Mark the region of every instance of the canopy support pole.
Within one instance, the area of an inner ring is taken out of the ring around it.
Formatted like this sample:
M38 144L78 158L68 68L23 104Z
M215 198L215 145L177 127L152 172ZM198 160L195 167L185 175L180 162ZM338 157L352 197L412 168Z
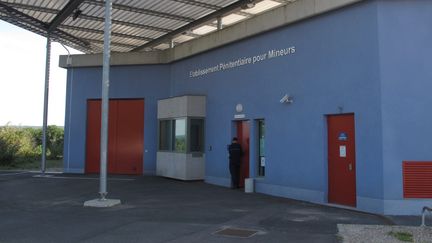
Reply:
M111 19L112 5L111 0L105 0L105 15L104 38L103 64L102 77L102 99L101 122L101 133L100 156L100 181L99 190L100 198L84 202L84 206L97 207L109 207L117 205L121 203L119 199L107 199L106 196L108 194L107 189L107 160L108 138L108 130L109 96L109 82L110 60L110 52L111 30Z
M41 172L44 176L45 175L46 167L46 145L47 131L48 109L49 85L50 66L51 46L51 39L49 33L47 36L46 55L45 74L44 95L43 117L42 138L42 149L41 168Z

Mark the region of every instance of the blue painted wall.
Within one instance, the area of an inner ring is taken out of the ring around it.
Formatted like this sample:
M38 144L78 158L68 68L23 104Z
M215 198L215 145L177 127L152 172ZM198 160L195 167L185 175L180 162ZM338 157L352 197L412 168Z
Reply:
M400 1L379 1L379 33L380 45L382 92L383 127L384 187L384 197L387 201L388 210L403 210L408 205L415 204L414 210L418 214L422 207L431 204L432 200L423 200L419 203L409 200L402 202L396 202L403 198L402 170L402 161L432 161L431 139L432 135L432 114L429 109L432 104L432 97L431 93L432 87L432 30L431 26L432 20L432 1L416 1L402 0Z
M251 125L251 144L256 144L256 119L266 119L266 176L257 179L256 189L260 192L323 203L327 203L327 137L326 114L355 113L357 197L357 208L371 212L412 214L423 201L417 200L407 201L402 198L402 179L401 164L403 160L431 160L432 154L430 147L432 116L426 109L432 102L432 97L429 93L432 88L430 63L432 32L429 25L432 21L432 2L400 0L396 1L367 1L316 17L180 61L167 65L113 67L111 75L111 98L145 98L145 167L147 171L155 171L157 135L156 99L188 94L207 95L206 140L206 182L229 186L229 176L226 146L235 132L233 125L236 104L243 103L245 114ZM85 151L86 99L100 97L101 68L80 68L68 70L68 83L65 140L65 166L68 172L82 172L84 167ZM295 53L197 77L190 77L190 71L213 66L226 62L265 53L272 49L288 48L295 45ZM251 177L255 177L257 162L255 157L256 147L251 145ZM294 97L294 104L288 105L279 103L280 98L287 93Z
M156 163L157 123L157 100L168 96L170 82L169 67L165 65L144 66L112 67L110 75L110 98L145 98L145 106L144 151L148 151L144 153L144 172L154 172ZM84 172L85 164L86 121L86 103L88 99L97 99L101 98L101 83L102 75L101 68L79 68L68 70L67 99L66 106L65 129L65 134L64 163L66 172L79 173Z
M382 198L383 189L382 178L380 92L378 60L377 13L376 3L358 5L311 19L195 57L179 62L172 66L172 76L175 80L174 94L204 94L208 95L206 140L207 146L212 146L213 150L206 152L206 176L230 178L227 166L226 144L231 140L231 122L235 113L235 105L240 102L244 106L246 118L251 120L263 118L266 120L266 151L267 159L265 179L260 179L261 183L286 187L273 188L267 187L272 193L324 202L327 189L327 159L326 124L325 115L339 113L338 106L343 107L343 112L355 112L356 129L357 169L357 194L361 197L377 199ZM213 66L219 63L266 52L273 48L284 48L294 45L297 51L293 54L210 74L196 78L189 78L189 70ZM294 103L288 106L280 104L279 99L286 93L294 95Z

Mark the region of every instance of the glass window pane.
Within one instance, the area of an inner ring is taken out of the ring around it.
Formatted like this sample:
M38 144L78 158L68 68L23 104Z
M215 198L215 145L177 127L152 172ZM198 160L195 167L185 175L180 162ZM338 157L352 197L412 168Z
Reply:
M265 125L264 121L259 121L259 144L260 144L259 148L259 152L260 156L265 156Z
M258 139L259 143L258 152L259 157L258 160L258 176L265 176L266 157L265 156L265 121L263 120L259 120L258 123Z
M171 149L171 136L172 138L171 132L172 134L171 123L173 123L169 120L161 120L159 123L159 150L166 151L172 150Z
M202 119L191 119L190 122L190 152L203 152L204 144L204 120Z
M179 119L175 120L175 145L174 143L175 151L178 152L186 152L186 119Z

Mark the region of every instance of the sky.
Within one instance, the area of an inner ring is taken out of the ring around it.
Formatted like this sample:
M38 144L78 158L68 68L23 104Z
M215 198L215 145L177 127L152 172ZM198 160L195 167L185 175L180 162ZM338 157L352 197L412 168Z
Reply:
M20 126L42 126L43 122L43 105L45 74L46 50L46 38L15 26L0 20L0 127L6 124ZM60 55L67 55L67 50L58 43L53 42L51 52L50 79L49 94L48 125L64 126L66 91L66 69L58 67L58 60ZM78 54L80 52L71 48L66 46L72 54Z

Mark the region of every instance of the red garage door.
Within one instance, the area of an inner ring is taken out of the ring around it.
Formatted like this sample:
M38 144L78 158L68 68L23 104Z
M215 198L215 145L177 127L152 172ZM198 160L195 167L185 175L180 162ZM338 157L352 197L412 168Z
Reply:
M144 123L144 100L141 99L137 100L109 100L109 120L108 149L108 173L115 174L142 174L143 170ZM100 167L100 139L101 117L101 100L88 100L87 107L87 127L86 150L86 173L99 173Z

